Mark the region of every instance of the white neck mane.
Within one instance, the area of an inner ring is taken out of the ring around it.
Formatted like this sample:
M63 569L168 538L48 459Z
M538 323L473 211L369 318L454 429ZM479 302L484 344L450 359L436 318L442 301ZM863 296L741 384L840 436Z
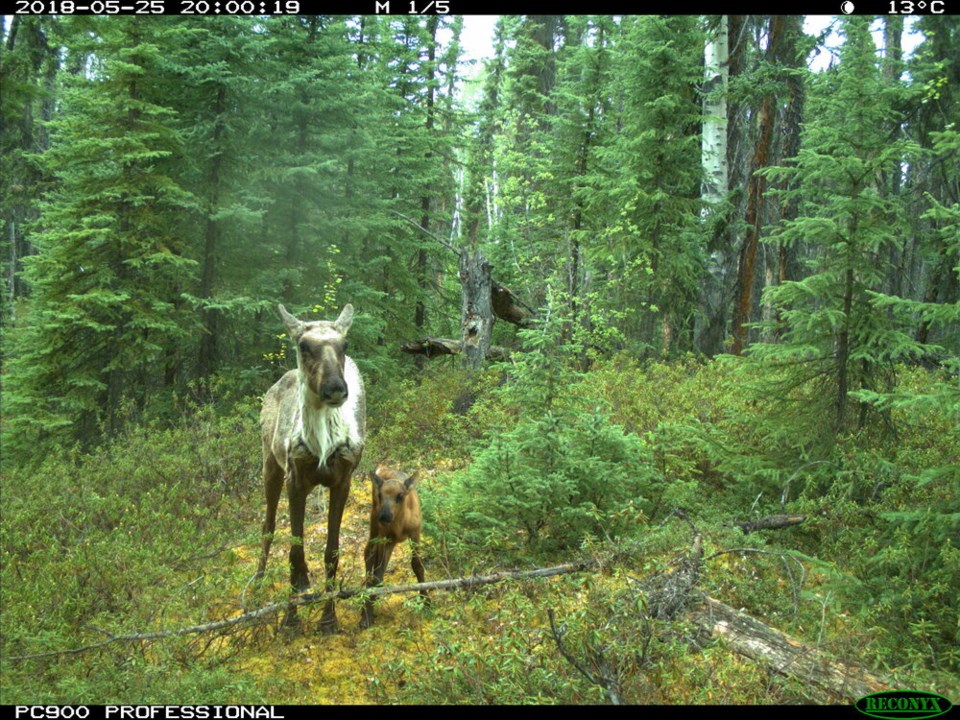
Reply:
M294 444L299 440L304 444L312 455L317 457L321 466L325 464L331 454L338 448L344 445L356 448L364 443L358 426L356 409L363 392L363 386L357 367L350 357L345 358L344 377L348 390L348 400L338 408L325 406L315 407L308 399L309 388L301 375L298 379L298 400L294 425Z

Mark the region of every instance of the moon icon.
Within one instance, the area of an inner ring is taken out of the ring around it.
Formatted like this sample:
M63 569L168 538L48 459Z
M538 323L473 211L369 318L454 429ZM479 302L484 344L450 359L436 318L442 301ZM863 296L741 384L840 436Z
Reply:
M843 13L849 15L854 11L854 4L849 0L845 0L841 5L841 9Z

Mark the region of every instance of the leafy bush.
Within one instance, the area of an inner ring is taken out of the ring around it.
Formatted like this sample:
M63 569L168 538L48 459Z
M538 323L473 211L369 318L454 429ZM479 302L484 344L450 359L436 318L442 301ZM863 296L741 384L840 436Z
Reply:
M566 324L556 318L535 329L520 332L526 351L514 355L510 378L492 393L505 410L496 418L502 425L488 428L487 439L477 449L467 470L452 477L436 508L451 524L447 531L466 546L502 550L536 549L549 552L577 547L585 535L614 537L643 523L656 476L649 449L640 437L611 422L593 388L589 374L578 369L582 345L562 342Z
M407 379L368 390L368 456L374 464L388 460L432 466L438 463L461 465L467 461L471 444L483 435L486 428L501 420L502 411L490 402L490 390L501 381L502 372L494 368L484 373L470 375L456 366L435 365L430 367L414 380Z
M254 405L244 404L223 418L205 409L189 406L177 428L138 427L86 456L75 451L50 454L35 465L14 467L3 478L4 520L0 529L3 599L0 629L4 642L2 681L4 703L148 702L173 697L229 702L238 681L229 681L212 663L209 667L184 639L156 651L118 644L76 662L58 656L17 662L10 657L62 650L101 641L107 636L137 632L161 619L188 624L197 617L221 617L215 599L225 587L242 587L248 570L232 549L250 540L257 523L247 496L257 483L259 455ZM195 688L197 695L178 695L178 689ZM146 676L154 677L156 683L143 683Z
M584 535L616 536L642 523L646 504L653 488L654 476L644 444L636 435L626 434L600 412L560 417L553 414L522 420L513 428L494 437L488 446L475 455L469 469L454 478L447 500L455 508L447 513L461 521L456 531L469 546L478 543L487 548L516 549L532 546L551 551L576 547Z

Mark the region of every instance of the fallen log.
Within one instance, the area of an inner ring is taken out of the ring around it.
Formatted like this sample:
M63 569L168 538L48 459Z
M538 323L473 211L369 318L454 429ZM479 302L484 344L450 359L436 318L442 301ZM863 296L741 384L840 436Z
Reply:
M706 597L703 606L689 612L688 617L711 636L723 638L734 652L749 658L776 673L800 679L827 701L853 701L865 695L892 689L888 681L865 668L832 660L822 651L793 638L717 600Z
M428 337L406 343L401 346L401 351L408 354L421 355L431 358L443 355L454 355L462 352L462 341L453 339ZM492 360L504 360L509 356L509 352L506 348L499 346L491 346L486 353L486 358Z
M494 280L491 287L491 296L492 308L495 316L519 327L526 328L533 326L535 319L535 311L523 302L509 289Z
M806 515L796 515L778 514L764 517L754 521L736 523L746 535L755 530L780 529L799 524L805 521Z

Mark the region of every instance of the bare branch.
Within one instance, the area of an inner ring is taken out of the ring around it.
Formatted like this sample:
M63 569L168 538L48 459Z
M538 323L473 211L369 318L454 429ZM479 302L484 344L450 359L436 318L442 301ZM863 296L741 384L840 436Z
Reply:
M445 247L459 257L462 253L455 248L448 242L425 228L420 223L397 211L393 210L391 212L406 221L413 225L420 230Z
M554 612L552 608L547 611L553 637L562 656L591 683L602 688L613 706L623 704L620 697L621 693L615 668L598 649L592 649L591 653L601 672L601 676L596 676L581 665L563 645L563 637L565 630L562 628L558 629L555 623Z
M497 583L506 580L517 580L547 577L583 571L595 565L587 561L522 571L503 571L491 574L436 581L373 588L343 589L334 592L308 593L297 596L286 602L273 603L232 618L171 630L111 636L105 641L81 647L20 656L8 656L5 660L14 661L78 654L103 647L116 642L138 642L211 632L262 621L282 611L295 607L324 602L333 599L345 599L362 595L372 597L401 593L411 593L432 590L451 590Z
M650 579L641 583L647 594L647 604L651 618L664 619L671 619L691 602L700 576L703 560L702 535L698 533L694 539L693 546L690 553L678 561L675 568L663 574Z

